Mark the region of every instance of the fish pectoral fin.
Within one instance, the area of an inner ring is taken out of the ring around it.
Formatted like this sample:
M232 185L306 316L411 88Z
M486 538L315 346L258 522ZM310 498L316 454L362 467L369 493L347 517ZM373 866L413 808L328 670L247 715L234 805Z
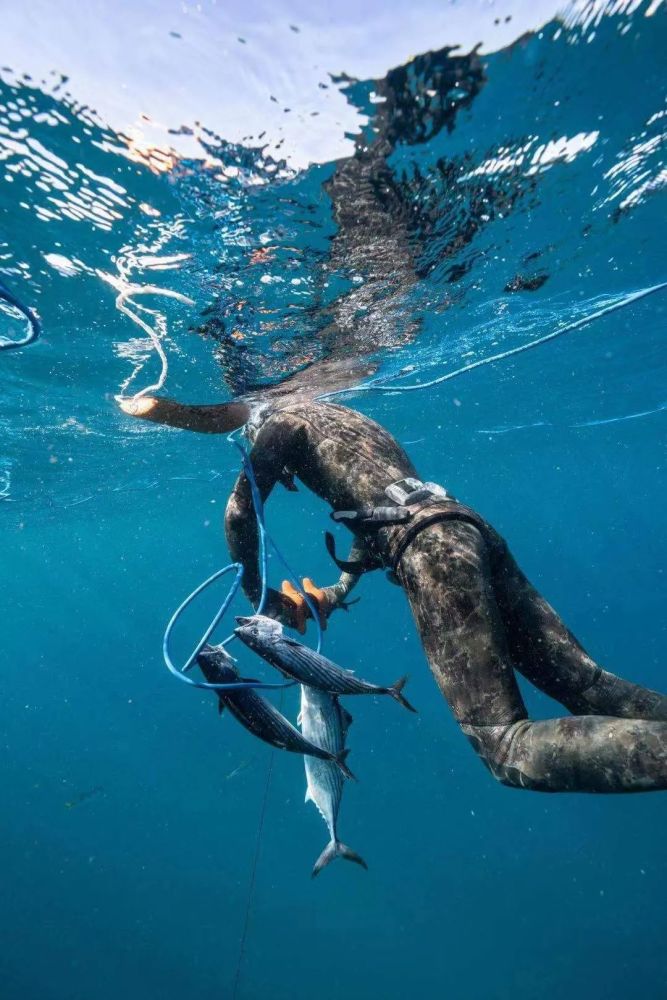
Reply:
M283 642L288 645L299 648L303 648L304 644L284 634L279 641Z
M338 708L344 734L346 734L354 720L352 716L346 708L342 705L338 696L332 696Z
M305 802L314 801L311 791L310 786L307 786L305 794Z
M337 754L332 754L332 758L344 776L349 779L356 781L357 780L355 776L350 770L345 762L349 754L349 748L345 748Z
M221 698L218 701L218 715L222 715L225 709L225 705Z

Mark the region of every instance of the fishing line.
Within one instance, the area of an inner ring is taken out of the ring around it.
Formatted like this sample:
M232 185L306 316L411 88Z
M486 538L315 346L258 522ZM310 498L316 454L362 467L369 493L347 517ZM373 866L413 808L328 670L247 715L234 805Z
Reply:
M318 400L325 400L345 393L358 392L371 392L396 393L419 390L436 386L477 368L491 364L528 351L593 322L602 317L624 308L641 299L667 288L667 281L632 293L618 302L607 305L588 315L570 323L534 340L488 357L477 360L434 379L425 382L405 385L387 385L386 383L405 376L405 372L400 372L394 375L383 376L347 389L340 389L317 397Z
M183 601L168 623L163 640L163 655L168 669L182 681L198 688L219 690L264 689L280 689L279 712L283 709L284 689L298 683L294 681L275 684L250 681L223 683L196 682L183 674L191 667L199 652L222 620L231 602L240 588L243 575L243 566L239 563L232 563L215 573L201 584ZM179 670L173 663L169 651L169 641L173 627L187 607L214 581L235 569L236 576L221 606L183 667ZM261 594L255 614L261 614L265 606L268 593L268 555L270 546L286 570L290 578L304 598L316 624L317 634L317 651L321 652L323 636L318 610L309 596L303 589L296 575L266 529L263 503L250 457L244 447L234 436L233 431L226 439L240 451L242 466L249 485L254 512L257 524L260 544ZM239 949L232 990L232 1000L236 1000L245 952L264 825L272 776L275 750L271 749L260 812ZM232 633L221 645L225 646L237 637Z
M237 961L233 983L231 1000L236 1000L245 951L248 932L250 915L253 902L259 856L266 812L272 776L275 750L271 748L266 779L261 807L256 839L245 911ZM281 692L279 703L279 710L282 711L284 694Z
M21 313L28 322L28 330L25 336L21 340L14 341L8 338L0 337L0 350L9 350L21 348L30 344L37 340L41 333L41 324L35 313L21 302L9 289L1 280L0 282L0 300L4 301Z

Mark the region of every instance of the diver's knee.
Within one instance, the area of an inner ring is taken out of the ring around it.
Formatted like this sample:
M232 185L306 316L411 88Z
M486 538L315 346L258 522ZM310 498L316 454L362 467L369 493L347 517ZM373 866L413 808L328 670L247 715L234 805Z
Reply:
M513 723L487 726L477 726L463 725L462 729L478 755L496 780L507 787L522 788L533 788L533 783L520 765L520 755L517 751L517 747L522 741L532 724L530 720L522 719Z

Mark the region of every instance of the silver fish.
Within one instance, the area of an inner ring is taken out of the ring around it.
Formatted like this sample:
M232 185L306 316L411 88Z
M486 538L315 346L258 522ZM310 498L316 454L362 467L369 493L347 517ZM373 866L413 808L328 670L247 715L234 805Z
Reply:
M220 713L226 707L249 732L273 746L287 751L315 756L337 768L341 774L348 778L355 778L345 762L348 752L343 749L337 754L318 746L307 739L266 699L261 697L253 688L229 691L219 690L215 692L218 696ZM204 646L196 659L207 681L214 683L228 683L240 680L239 673L229 655L219 647Z
M250 648L283 673L305 685L336 695L388 694L410 711L416 711L401 693L408 677L403 677L393 685L385 688L356 677L352 671L343 669L327 658L284 634L282 624L262 614L249 617L236 617L239 624L234 633Z
M343 780L337 768L327 761L311 757L303 757L307 781L306 802L311 801L315 804L328 828L331 839L316 861L312 873L313 878L336 857L341 857L367 868L365 861L338 838L337 823L343 788ZM301 709L298 721L305 738L337 756L344 750L346 734L352 718L339 703L337 698L319 690L301 685Z

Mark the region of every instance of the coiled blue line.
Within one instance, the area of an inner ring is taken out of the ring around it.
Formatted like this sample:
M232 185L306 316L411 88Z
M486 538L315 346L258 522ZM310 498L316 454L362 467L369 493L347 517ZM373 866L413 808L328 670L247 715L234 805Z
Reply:
M1 280L0 283L0 299L5 301L20 312L28 321L29 329L26 335L23 339L16 341L4 338L0 340L0 350L8 350L21 348L35 341L41 335L41 325L35 313L21 302L7 287Z
M250 689L280 689L293 686L296 682L274 683L244 680L236 682L216 683L197 681L185 676L203 647L223 619L242 582L243 566L239 563L231 563L212 575L191 592L172 615L166 627L163 638L163 656L168 670L181 681L197 688L228 691ZM185 663L180 669L173 662L169 647L173 628L184 612L198 596L218 579L235 569L236 576L222 604ZM255 516L257 521L260 546L261 595L255 614L261 614L265 606L268 592L268 550L270 545L286 570L290 578L304 598L315 621L318 635L317 651L320 652L322 644L322 630L317 609L311 599L302 588L297 577L266 530L262 500L249 456L241 444L230 433L228 440L237 447L241 454L243 468L249 483ZM220 645L224 647L237 637L232 633Z

